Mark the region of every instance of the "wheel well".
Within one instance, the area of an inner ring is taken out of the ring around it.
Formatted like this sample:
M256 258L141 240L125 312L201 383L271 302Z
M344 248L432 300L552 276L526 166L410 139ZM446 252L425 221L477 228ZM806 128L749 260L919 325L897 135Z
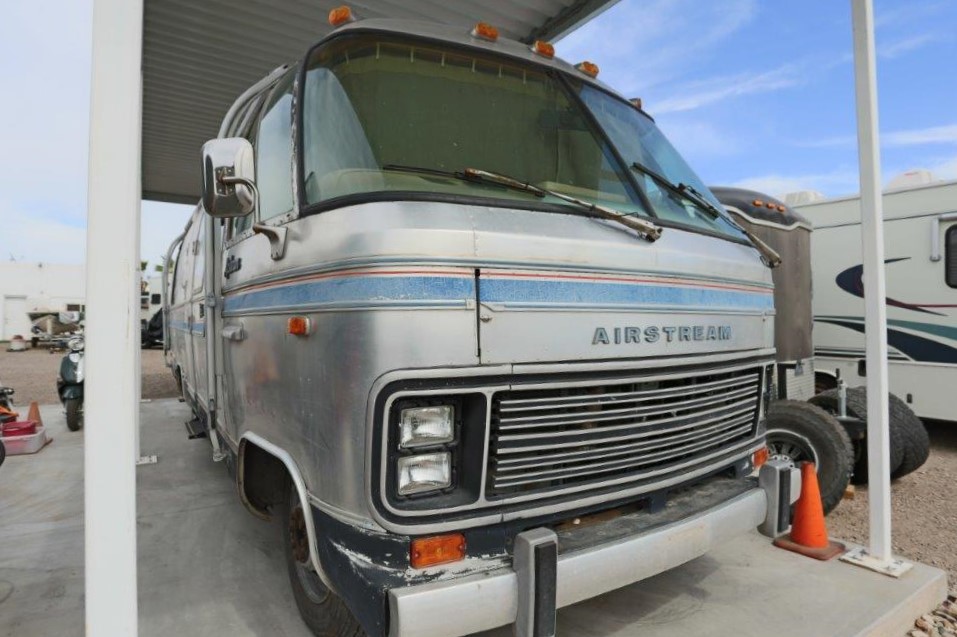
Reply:
M290 476L286 467L281 460L252 442L244 439L240 446L237 480L241 498L246 506L256 515L268 518L275 507L284 501L288 493Z
M819 393L827 390L836 388L837 382L835 374L830 372L815 370L815 393Z

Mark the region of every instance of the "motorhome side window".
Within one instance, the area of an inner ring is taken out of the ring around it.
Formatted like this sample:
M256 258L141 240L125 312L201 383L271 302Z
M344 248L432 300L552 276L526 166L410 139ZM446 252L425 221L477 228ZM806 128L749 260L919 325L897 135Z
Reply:
M957 224L949 228L945 236L946 254L945 259L946 281L947 285L953 288L957 288Z
M256 137L256 180L260 195L259 220L266 220L290 212L293 208L292 181L292 88L295 75L295 71L289 71L274 90L263 110Z
M193 259L194 264L193 287L194 292L203 289L205 266L204 252L205 248L206 225L201 218L196 238L192 246L194 256Z

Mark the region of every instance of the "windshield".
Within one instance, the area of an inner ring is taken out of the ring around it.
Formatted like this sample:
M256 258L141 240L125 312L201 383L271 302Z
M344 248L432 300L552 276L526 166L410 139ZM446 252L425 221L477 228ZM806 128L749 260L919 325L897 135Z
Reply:
M338 39L315 51L308 63L303 98L303 165L305 204L311 204L349 195L385 191L445 193L537 203L565 204L560 199L507 190L495 184L470 182L420 170L459 172L469 167L501 173L549 189L631 213L648 214L635 192L627 167L620 166L604 141L590 128L581 110L559 81L541 69L471 51L449 50L433 44L369 35Z
M675 185L684 184L692 187L719 210L724 210L720 203L674 148L653 121L634 107L582 82L577 88L580 97L600 124L625 162L635 162L656 172ZM686 198L675 195L659 184L649 175L638 172L636 177L658 216L662 219L719 232L737 238L743 238L742 232L723 217L716 219L706 211Z
M467 167L492 172L624 213L654 217L739 238L743 235L723 219L715 220L697 207L631 170L631 162L639 161L670 178L690 184L710 198L710 194L650 120L628 104L578 81L565 82L549 69L477 51L383 34L361 34L338 38L313 50L307 63L302 102L302 151L303 205L313 205L344 197L376 193L426 193L508 201L506 205L568 207L568 202L552 195L538 196L485 181L457 178ZM608 145L609 138L619 156Z

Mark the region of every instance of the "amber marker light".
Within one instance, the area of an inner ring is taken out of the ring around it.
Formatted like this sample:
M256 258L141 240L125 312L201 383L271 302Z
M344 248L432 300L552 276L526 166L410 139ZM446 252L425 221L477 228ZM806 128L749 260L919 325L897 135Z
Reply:
M554 57L555 53L555 48L551 43L539 40L536 40L530 49L535 53L543 57L550 59Z
M471 36L493 42L498 41L499 33L497 28L485 22L478 22L471 32Z
M593 78L597 77L599 73L599 67L595 64L591 62L587 61L582 61L574 67L581 72Z
M297 336L308 336L311 332L311 320L307 317L295 316L288 319L287 326L287 330L289 334Z
M753 453L752 458L752 463L755 470L759 469L766 463L769 458L769 451L767 447L763 447Z
M459 533L413 539L410 548L410 563L413 568L419 569L441 564L459 561L464 559L466 546L464 534Z
M330 10L328 17L328 21L331 26L336 27L346 23L355 21L356 20L349 6L343 5Z

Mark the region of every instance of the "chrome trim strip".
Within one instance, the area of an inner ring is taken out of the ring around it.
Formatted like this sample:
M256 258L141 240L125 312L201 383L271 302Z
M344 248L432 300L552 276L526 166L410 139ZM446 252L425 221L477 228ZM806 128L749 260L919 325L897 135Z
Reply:
M705 554L714 547L740 534L754 530L766 517L767 496L762 489L757 488L689 518L658 528L647 533L558 557L556 602L558 607L564 607L651 577ZM515 623L518 613L518 578L511 568L458 579L389 590L390 637L458 637Z
M247 430L242 434L240 442L239 464L237 470L237 478L239 485L240 496L247 508L254 511L251 505L245 497L242 480L244 455L243 450L247 441L254 444L275 457L284 464L297 491L304 514L305 522L309 544L310 560L314 569L324 584L332 591L337 590L330 579L323 570L317 552L317 533L309 505L308 492L296 462L288 452L255 433Z
M674 278L705 283L717 283L773 290L773 284L758 281L703 275L690 275L686 272L658 271L640 271L623 268L615 269L606 267L598 269L586 266L577 266L566 263L548 263L513 261L480 260L467 258L449 258L435 259L411 257L406 258L389 256L357 259L346 259L309 265L264 275L247 280L224 289L224 293L234 292L245 288L286 279L360 268L416 265L426 267L449 267L473 269L477 267L492 269L519 269L533 271L574 272L600 275L605 274L616 276L652 276L665 279Z

